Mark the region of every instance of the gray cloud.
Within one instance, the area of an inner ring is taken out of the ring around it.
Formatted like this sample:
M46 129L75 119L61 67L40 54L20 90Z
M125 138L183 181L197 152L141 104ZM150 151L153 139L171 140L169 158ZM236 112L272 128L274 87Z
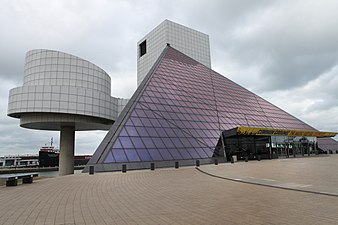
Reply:
M338 37L338 30L333 28L338 26L338 21L334 19L336 15L334 8L335 3L330 1L324 6L314 1L281 1L279 3L255 10L248 14L243 16L243 22L236 28L229 31L230 35L223 39L224 45L223 51L227 51L233 61L239 64L243 68L250 66L255 66L260 68L259 74L260 82L254 83L252 89L256 91L264 91L288 89L303 85L308 82L318 77L338 64L338 45L335 41Z

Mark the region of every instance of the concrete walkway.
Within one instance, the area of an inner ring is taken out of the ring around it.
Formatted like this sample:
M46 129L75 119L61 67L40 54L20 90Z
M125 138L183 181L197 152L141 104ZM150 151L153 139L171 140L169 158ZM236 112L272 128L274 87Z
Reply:
M129 171L125 174L119 173L104 173L92 175L81 174L38 180L32 184L20 185L16 187L0 187L0 224L338 224L338 197L283 189L222 179L220 177L230 177L234 179L244 179L248 178L263 182L290 183L305 185L311 185L319 191L323 188L330 189L333 193L338 186L338 155L328 157L290 159L284 160L266 160L258 162L238 163L233 164L206 165L199 168L208 174L191 167L172 169L160 169L153 171Z
M338 173L332 168L337 168L337 162L338 156L335 155L330 158L326 157L322 159L317 157L311 158L295 158L265 161L262 163L258 162L253 162L245 164L241 163L234 164L230 167L212 167L210 166L197 169L207 175L218 178L243 183L252 184L276 188L324 195L338 197Z

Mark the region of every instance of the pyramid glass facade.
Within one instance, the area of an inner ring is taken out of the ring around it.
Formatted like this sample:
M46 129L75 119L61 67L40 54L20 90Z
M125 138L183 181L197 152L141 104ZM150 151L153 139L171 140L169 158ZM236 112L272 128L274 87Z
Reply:
M324 152L329 153L334 153L338 154L338 142L335 140L331 138L319 138L318 141L319 148Z
M221 153L214 149L220 144L222 131L240 127L254 127L299 130L315 130L315 129L260 97L230 80L169 46L164 51L135 93L126 107L101 144L88 164L96 166L96 170L103 171L118 170L121 164L129 163L131 168L144 168L149 167L149 162L162 162L163 166L169 165L169 162L202 159L209 160L214 157L220 157Z

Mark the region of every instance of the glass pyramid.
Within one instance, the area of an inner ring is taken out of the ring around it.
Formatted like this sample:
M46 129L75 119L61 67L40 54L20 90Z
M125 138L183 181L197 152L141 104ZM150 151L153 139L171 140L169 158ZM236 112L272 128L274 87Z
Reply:
M330 153L337 153L338 155L338 142L335 140L331 138L318 138L318 142L319 148L325 152Z
M149 162L181 160L209 159L213 156L221 131L241 126L252 127L261 127L300 130L313 130L315 129L253 93L171 47L167 46L153 67L135 93L86 166L95 165L95 171L108 171L118 169L120 164L131 163L129 168L149 168Z

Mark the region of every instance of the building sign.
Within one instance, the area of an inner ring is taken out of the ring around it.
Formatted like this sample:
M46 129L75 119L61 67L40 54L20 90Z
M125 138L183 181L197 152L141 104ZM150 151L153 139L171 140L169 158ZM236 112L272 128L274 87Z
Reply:
M288 135L288 131L284 130L273 130L259 129L256 134L257 135L262 135L266 136L264 135L271 136L286 136Z
M240 135L247 135L268 136L298 136L319 137L333 137L338 134L337 132L323 132L312 130L288 130L282 129L266 128L246 127L238 127L237 130L237 134Z

